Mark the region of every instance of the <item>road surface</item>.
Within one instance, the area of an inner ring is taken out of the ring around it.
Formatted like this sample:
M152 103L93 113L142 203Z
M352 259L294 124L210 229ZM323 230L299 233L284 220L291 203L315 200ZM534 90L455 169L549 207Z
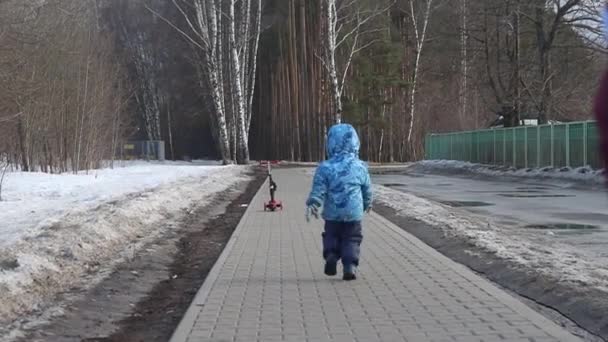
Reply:
M595 261L605 260L604 265L608 264L608 194L600 189L586 189L573 183L555 180L544 180L511 178L493 179L487 177L451 176L406 171L373 176L374 183L387 186L395 190L406 192L453 207L477 217L488 219L501 228L510 230L515 234L541 244L558 242L566 245Z

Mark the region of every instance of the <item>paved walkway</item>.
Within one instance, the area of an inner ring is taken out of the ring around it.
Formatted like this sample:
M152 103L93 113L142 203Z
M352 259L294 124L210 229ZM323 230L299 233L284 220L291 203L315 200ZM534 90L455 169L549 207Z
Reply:
M267 185L257 194L230 241L172 338L171 342L202 341L466 341L579 341L570 334L459 264L453 262L378 215L372 214L364 221L364 238L359 279L353 282L343 282L340 277L329 278L324 275L321 253L321 220L307 225L304 218L304 203L311 181L306 169L276 170L274 176L279 187L278 197L284 201L284 212L263 213L263 202L268 196Z

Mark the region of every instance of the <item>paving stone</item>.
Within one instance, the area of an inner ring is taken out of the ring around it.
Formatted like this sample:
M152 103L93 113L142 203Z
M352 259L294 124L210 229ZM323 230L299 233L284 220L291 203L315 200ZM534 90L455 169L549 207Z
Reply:
M398 341L555 341L564 342L580 340L469 270L453 262L378 215L372 214L365 218L360 271L357 281L344 283L339 277L326 277L323 273L321 238L323 221L305 222L303 206L312 180L308 169L276 170L273 175L279 187L277 197L283 201L285 210L271 213L260 210L267 197L267 185L261 188L248 208L231 241L213 269L173 337L172 342L198 341Z

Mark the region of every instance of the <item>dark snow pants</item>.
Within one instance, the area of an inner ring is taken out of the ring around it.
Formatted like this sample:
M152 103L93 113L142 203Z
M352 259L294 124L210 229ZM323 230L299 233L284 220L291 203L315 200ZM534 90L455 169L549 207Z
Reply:
M356 222L348 222L326 221L325 224L325 232L322 234L323 238L323 256L327 261L329 257L337 260L342 259L342 264L359 266L360 246L363 238L362 233L362 225L360 221Z

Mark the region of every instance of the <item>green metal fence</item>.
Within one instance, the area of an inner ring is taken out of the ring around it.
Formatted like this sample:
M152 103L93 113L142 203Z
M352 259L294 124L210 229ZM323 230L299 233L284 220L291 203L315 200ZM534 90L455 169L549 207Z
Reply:
M498 128L485 130L428 135L426 139L426 159L433 160L457 160L485 164L506 165L522 168L543 167L547 166L560 167L573 167L590 166L594 168L601 168L598 145L599 141L596 122L592 121L562 124L518 127L514 128Z

